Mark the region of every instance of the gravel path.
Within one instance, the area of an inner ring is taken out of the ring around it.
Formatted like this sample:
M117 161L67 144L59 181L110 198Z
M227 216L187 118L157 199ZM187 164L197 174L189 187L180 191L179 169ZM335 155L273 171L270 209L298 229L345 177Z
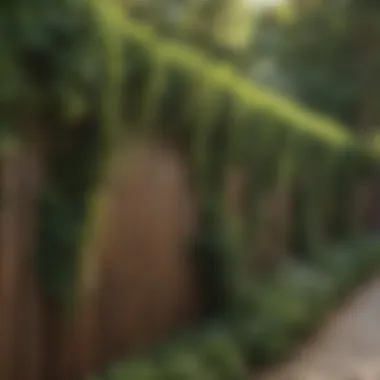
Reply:
M376 380L380 380L380 278L377 278L362 289L323 326L317 336L289 362L267 372L260 376L254 376L253 380Z

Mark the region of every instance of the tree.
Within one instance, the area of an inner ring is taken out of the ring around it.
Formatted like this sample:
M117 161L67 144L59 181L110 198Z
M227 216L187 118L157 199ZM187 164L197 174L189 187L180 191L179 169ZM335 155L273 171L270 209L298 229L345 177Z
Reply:
M244 0L135 0L131 10L131 15L154 26L157 31L173 38L180 39L212 55L217 58L239 63L246 52L251 35L253 7Z
M286 6L292 17L283 18L284 8L268 11L260 18L257 37L251 53L253 65L263 57L270 58L277 68L277 73L291 82L292 95L309 106L339 119L348 125L355 126L371 125L380 123L380 115L376 106L380 93L377 87L380 62L378 58L380 52L378 20L380 19L380 9L369 2L337 0L333 1L303 1L293 0Z

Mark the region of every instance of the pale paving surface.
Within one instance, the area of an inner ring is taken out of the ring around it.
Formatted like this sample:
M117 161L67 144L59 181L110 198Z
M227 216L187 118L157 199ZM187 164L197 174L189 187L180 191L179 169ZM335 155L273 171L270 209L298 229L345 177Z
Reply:
M363 288L333 317L323 326L317 336L289 362L260 376L254 376L253 380L375 380L380 380L380 278L377 278Z

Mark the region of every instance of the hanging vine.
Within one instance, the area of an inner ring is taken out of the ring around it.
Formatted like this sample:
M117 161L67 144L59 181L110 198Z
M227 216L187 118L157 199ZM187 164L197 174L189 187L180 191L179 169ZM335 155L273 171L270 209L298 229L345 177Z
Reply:
M223 207L226 169L231 162L242 164L247 171L249 178L245 239L254 234L258 220L257 205L265 194L274 187L285 170L282 161L302 163L287 174L299 183L302 202L303 232L297 227L305 245L297 250L307 251L323 239L321 206L330 189L334 189L334 214L330 229L336 238L342 238L352 231L349 210L360 161L355 140L344 127L333 121L311 113L293 103L254 85L234 72L232 68L220 65L192 49L160 39L147 27L130 20L118 5L99 0L38 0L31 4L25 0L17 0L3 5L5 12L0 12L0 79L3 84L0 90L0 130L3 135L11 135L22 140L31 133L39 134L45 142L44 159L47 167L46 186L41 195L39 243L37 264L41 278L49 294L62 303L66 303L94 285L99 262L98 238L103 227L103 214L108 202L107 176L128 133L154 133L169 136L186 151L194 178L194 190L199 197L202 211L200 229L203 240L211 239L198 250L214 255L210 263L225 255L232 255L231 250L223 253L226 219ZM332 175L326 153L339 156ZM41 126L35 132L26 121L30 117ZM372 146L371 160L377 160L376 152ZM295 140L298 153L292 151ZM321 183L324 191L316 191Z

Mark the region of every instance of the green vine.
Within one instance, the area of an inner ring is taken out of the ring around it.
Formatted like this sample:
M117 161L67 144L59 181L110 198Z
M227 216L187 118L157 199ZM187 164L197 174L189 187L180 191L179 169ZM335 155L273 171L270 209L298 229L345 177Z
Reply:
M352 217L348 214L362 157L357 151L355 139L342 125L306 110L291 102L254 85L236 73L231 67L218 64L195 50L160 38L150 28L130 20L117 5L100 0L38 0L31 2L19 0L2 4L0 15L0 79L3 84L0 89L0 133L24 140L31 135L44 139L43 161L47 168L46 185L42 193L39 225L38 268L48 293L60 302L66 303L94 283L98 266L97 238L102 227L103 212L108 200L106 178L113 164L114 155L124 148L122 143L132 131L138 134L154 133L168 136L186 151L194 177L194 189L200 201L202 211L199 240L204 242L197 248L210 271L220 264L216 278L229 270L219 262L221 257L232 255L234 248L226 242L228 222L223 205L226 175L230 163L241 165L249 175L248 196L243 241L256 233L258 202L284 178L295 181L300 192L301 214L293 219L303 222L297 228L300 242L297 251L307 252L324 240L322 206L331 193L333 198L334 213L329 229L337 240L352 233ZM339 156L331 174L329 154ZM372 163L378 158L372 149L369 158ZM29 120L40 126L33 129ZM289 168L283 168L284 157Z

